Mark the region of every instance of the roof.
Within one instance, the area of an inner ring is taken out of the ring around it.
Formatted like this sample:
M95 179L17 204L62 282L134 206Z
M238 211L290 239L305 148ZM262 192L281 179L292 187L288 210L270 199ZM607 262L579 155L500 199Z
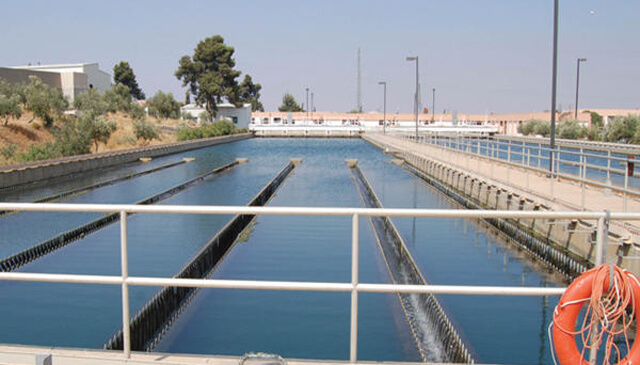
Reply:
M96 62L90 62L88 63L83 63L61 64L53 64L33 65L29 65L13 66L10 68L20 68L22 69L27 68L31 69L46 68L63 68L82 67L92 65L98 65L98 63Z

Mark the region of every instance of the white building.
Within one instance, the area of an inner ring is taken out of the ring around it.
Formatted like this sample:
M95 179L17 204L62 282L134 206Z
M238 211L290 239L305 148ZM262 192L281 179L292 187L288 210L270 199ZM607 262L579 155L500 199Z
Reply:
M251 118L252 113L251 104L245 104L241 107L237 107L233 104L226 103L217 105L218 110L216 120L227 120L233 122L236 128L240 129L243 128L248 128ZM181 107L181 115L187 114L191 116L196 122L200 123L205 122L199 117L207 110L203 107L192 103Z
M76 96L90 88L95 88L101 92L108 90L112 84L111 80L112 78L110 74L99 69L98 63L79 63L77 64L41 65L15 66L10 68L16 69L33 71L34 75L38 76L38 72L55 73L60 74L60 86L65 97L72 103Z

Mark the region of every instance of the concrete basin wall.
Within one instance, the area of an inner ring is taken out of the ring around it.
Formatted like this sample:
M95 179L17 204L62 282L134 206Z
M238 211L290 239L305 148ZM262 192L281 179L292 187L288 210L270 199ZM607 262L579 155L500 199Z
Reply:
M10 166L0 169L0 189L18 186L22 184L94 170L137 161L141 158L152 158L210 146L219 144L228 143L253 137L250 133L240 134L166 144L134 148L130 149L47 160L19 165Z

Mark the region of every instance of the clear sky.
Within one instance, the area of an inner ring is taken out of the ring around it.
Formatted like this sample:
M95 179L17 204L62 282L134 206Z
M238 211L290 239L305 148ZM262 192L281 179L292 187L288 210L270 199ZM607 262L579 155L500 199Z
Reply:
M144 92L150 97L159 90L172 93L183 101L185 90L173 75L181 56L191 54L198 41L219 33L236 51L237 68L263 86L261 99L266 110L276 110L285 92L292 93L299 102L304 102L306 86L313 92L317 110L343 112L356 107L357 48L362 48L362 98L365 111L382 111L383 90L378 81L388 81L387 112L412 112L415 83L415 64L405 61L406 56L419 56L423 104L431 109L432 89L436 88L436 111L451 110L470 113L543 111L550 109L553 0L419 0L411 1L345 0L139 1L54 1L6 0L1 4L0 41L0 66L60 63L98 62L102 69L111 73L114 65L123 59L130 63ZM571 109L575 102L576 58L588 58L581 66L580 83L580 107L640 109L640 0L560 0L558 104L563 109Z

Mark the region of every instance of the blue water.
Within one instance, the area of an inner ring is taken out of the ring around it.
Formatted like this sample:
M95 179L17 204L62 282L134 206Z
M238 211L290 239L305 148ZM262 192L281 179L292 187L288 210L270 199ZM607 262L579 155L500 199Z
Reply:
M7 331L0 331L0 342L47 345L90 347L101 347L108 337L121 326L120 289L103 286L0 282L0 306L4 313L12 313L11 317L3 318L3 328ZM229 220L231 216L177 215L133 215L128 219L130 275L170 276L174 274ZM107 227L25 266L19 271L28 272L119 275L120 271L120 227L116 224ZM215 179L176 195L161 204L245 205L288 161L267 160L255 165L243 164ZM146 302L157 289L153 288L131 288L131 307L133 314ZM29 223L24 221L23 226L5 226L6 230L17 236ZM1 224L6 219L13 216L0 219ZM26 216L21 214L14 217Z
M234 160L238 157L243 157L237 154L238 144L225 144L208 149L202 149L191 151L171 157L171 161L178 160L186 156L192 156L196 158L195 162L185 164L128 180L65 199L62 203L120 203L131 204L161 192L167 189ZM75 228L101 216L101 213L70 213L56 212L52 213L36 212L19 212L0 219L0 257L6 257L33 246L58 234ZM63 191L64 184L58 182L51 185L47 190ZM80 186L91 185L87 182L93 178L88 177L76 179L83 182ZM30 191L30 197L40 196L34 192ZM143 171L153 166L145 164ZM6 201L13 201L11 197L5 196ZM29 230L23 229L29 225ZM125 171L129 172L128 166Z
M137 179L127 188L99 189L82 197L88 201L110 201L127 202L169 187L239 156L251 160L218 178L176 195L161 204L245 204L293 157L304 158L269 204L279 206L362 206L344 158L356 158L385 207L452 208L452 203L408 172L390 163L390 157L363 141L342 139L255 139L194 151L183 155L198 155L187 171L161 175L159 171L146 180ZM320 293L220 290L201 290L156 349L162 351L242 355L249 351L275 352L287 357L349 359L350 294L346 293ZM216 270L213 277L229 279L325 281L350 282L351 273L351 218L259 216L247 241L239 242ZM0 309L5 330L0 332L0 342L98 348L121 326L120 287L2 282L0 286ZM555 286L559 281L475 224L456 219L393 219L428 282L435 284ZM438 298L482 363L551 363L545 330L557 299L449 295ZM129 220L130 270L132 275L172 276L230 218L226 216L133 215ZM359 295L359 360L418 361L417 352L395 295L365 294ZM119 274L119 226L114 224L21 269L26 272L47 272ZM367 217L360 218L360 281L384 284L390 282ZM19 243L21 233L32 241L30 212L0 218L0 226ZM132 315L158 288L131 288ZM45 221L49 232L57 232L56 218ZM79 221L88 220L89 215L79 214Z
M345 359L349 357L350 294L346 293L309 293L225 290L203 290L159 345L158 351L198 353L242 354L251 351L261 351L277 353L287 357L308 358ZM229 279L334 282L349 282L351 277L351 217L294 217L264 216L258 218L250 239L237 245L212 277ZM356 207L362 205L351 181L351 174L344 161L345 157L365 157L363 149L379 158L375 151L358 141L309 140L304 142L286 141L303 161L269 204L275 206L329 206ZM395 295L363 295L360 301L359 341L359 355L361 359L378 360L403 360L420 361L417 352L410 344L411 338L406 325L401 318ZM388 282L388 276L376 262L377 251L369 222L361 220L362 242L360 279L365 282ZM292 152L285 150L280 152L270 148L270 155ZM272 144L276 141L263 141Z

